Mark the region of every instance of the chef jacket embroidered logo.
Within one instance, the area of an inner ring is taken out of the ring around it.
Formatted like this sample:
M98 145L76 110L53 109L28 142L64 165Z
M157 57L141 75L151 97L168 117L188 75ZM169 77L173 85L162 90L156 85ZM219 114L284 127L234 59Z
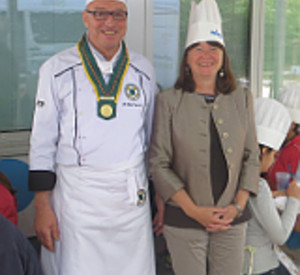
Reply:
M133 84L130 84L125 87L125 91L127 98L133 101L135 101L139 99L141 95L139 88Z
M139 206L143 206L145 204L146 198L146 191L143 189L139 189L137 193L138 198L137 205Z

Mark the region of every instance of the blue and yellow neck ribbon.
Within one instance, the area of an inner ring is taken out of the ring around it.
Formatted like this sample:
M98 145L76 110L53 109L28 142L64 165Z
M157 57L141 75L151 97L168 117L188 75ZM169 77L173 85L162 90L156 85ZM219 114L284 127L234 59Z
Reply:
M129 56L124 42L122 42L122 48L120 56L117 61L113 69L113 73L110 78L108 83L106 84L100 69L89 47L87 39L85 33L79 43L78 41L77 47L84 69L86 75L93 87L95 92L98 104L97 105L97 112L98 116L104 119L108 120L116 117L116 108L119 97L122 87L124 78L127 72L129 65Z

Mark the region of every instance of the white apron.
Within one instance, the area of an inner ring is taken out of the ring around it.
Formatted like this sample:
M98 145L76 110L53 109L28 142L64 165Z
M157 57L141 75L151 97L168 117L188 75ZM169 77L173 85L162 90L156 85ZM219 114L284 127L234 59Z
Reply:
M141 159L110 169L102 170L84 167L75 167L59 166L57 170L57 183L53 192L52 200L54 209L58 220L61 240L55 243L55 254L42 247L42 263L45 275L155 275L154 253L149 201L148 196L144 205L137 206L138 199L137 192L142 189L148 190L148 183L143 160Z

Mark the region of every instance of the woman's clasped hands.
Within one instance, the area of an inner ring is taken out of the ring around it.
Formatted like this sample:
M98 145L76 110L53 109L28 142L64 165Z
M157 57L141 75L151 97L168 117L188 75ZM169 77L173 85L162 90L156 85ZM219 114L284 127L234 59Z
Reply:
M234 219L230 217L229 213L230 209L226 208L214 207L206 207L196 206L195 204L195 206L188 215L195 220L201 224L205 227L207 231L213 232L225 230L231 228L231 224L230 224L233 220Z

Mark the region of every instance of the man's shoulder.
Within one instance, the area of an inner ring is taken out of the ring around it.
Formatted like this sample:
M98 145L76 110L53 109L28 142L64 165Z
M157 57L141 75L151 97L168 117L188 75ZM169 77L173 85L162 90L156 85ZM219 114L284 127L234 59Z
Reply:
M50 71L55 75L59 74L64 71L82 64L80 57L78 53L76 45L72 47L57 53L44 62L41 67L41 71Z
M154 79L154 75L155 75L153 66L151 62L144 56L138 53L129 50L130 67L134 69L136 71L143 74L145 77L149 79L149 80Z

